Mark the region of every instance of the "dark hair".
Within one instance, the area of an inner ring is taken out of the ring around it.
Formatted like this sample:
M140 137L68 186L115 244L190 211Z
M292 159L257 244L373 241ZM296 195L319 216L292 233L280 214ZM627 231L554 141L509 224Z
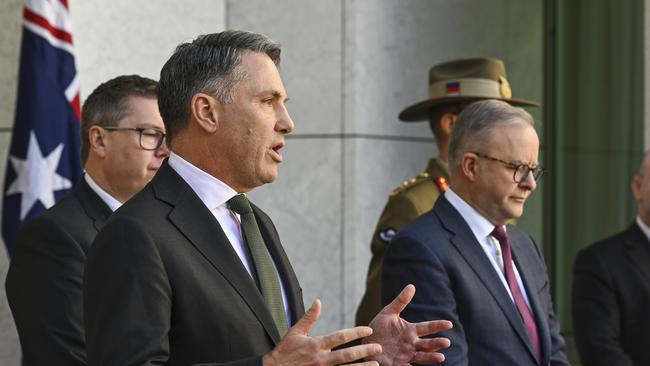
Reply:
M460 161L462 154L470 150L483 152L492 141L491 133L496 126L505 125L525 125L534 126L534 121L531 115L522 108L512 106L505 102L497 100L483 100L468 105L461 113L456 121L450 137L449 150L448 154L449 158L449 167L452 174L460 168Z
M95 125L102 126L116 126L124 118L131 113L127 102L130 97L157 98L157 87L158 83L154 80L136 75L124 75L116 77L101 84L88 96L82 108L81 125L81 160L85 163L88 157L90 148L88 134L90 128Z
M266 53L277 66L280 61L281 48L278 43L261 34L236 30L230 30L219 33L202 35L191 42L179 45L161 70L159 90L159 107L166 129L168 145L172 143L174 135L186 127L190 112L190 105L192 97L197 93L202 92L213 96L223 103L232 102L233 91L238 82L243 80L246 76L240 66L242 54L247 51Z
M450 114L459 115L462 111L470 103L466 102L458 102L456 103L449 103L434 107L429 110L429 125L432 132L436 140L439 141L442 137L442 133L441 129L440 120L444 115L450 113Z

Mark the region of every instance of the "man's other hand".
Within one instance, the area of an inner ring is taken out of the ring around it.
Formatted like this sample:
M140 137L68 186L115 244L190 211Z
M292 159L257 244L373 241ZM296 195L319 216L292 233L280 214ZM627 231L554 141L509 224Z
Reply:
M316 323L320 315L321 309L321 302L317 299L303 316L288 332L277 346L268 354L263 357L263 366L324 366L346 364L355 361L380 355L383 349L379 344L369 343L331 351L338 346L371 335L373 331L370 327L356 327L337 331L325 336L311 338L308 334ZM351 364L358 366L378 366L377 361L370 361Z
M450 347L450 340L446 338L419 338L425 336L432 335L452 328L452 322L445 320L426 321L417 323L411 323L403 319L399 315L411 301L415 293L415 286L408 284L393 301L381 310L369 325L374 333L363 341L381 344L384 353L368 358L376 361L383 366L403 366L412 363L424 364L439 363L444 361L444 355L436 351Z

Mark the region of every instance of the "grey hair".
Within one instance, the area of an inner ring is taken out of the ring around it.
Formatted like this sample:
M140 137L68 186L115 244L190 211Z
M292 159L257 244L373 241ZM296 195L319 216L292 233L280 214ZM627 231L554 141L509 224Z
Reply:
M491 139L491 135L495 127L505 125L525 125L534 126L534 121L531 115L521 108L512 106L505 102L497 100L483 100L471 104L462 111L454 125L450 138L449 147L449 166L451 171L458 171L460 167L462 155L466 152L471 151L478 151L483 153Z
M262 34L238 30L229 30L223 32L198 36L193 42L180 44L161 70L158 94L160 112L166 127L168 144L171 144L173 138L176 134L187 126L190 113L190 104L194 95L198 93L205 93L213 96L223 103L231 103L236 85L246 77L241 67L241 57L246 52L257 52L267 54L275 65L279 65L281 49L280 44Z

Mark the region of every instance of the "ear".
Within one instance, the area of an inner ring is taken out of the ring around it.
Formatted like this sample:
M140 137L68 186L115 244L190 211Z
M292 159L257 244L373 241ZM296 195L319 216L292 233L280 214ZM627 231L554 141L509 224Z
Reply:
M207 94L201 93L197 93L192 97L191 106L191 112L198 126L207 133L215 133L219 124L219 111L221 104L217 99Z
M89 150L93 152L96 155L102 158L106 156L106 135L108 132L100 127L96 125L89 127L88 137L89 143Z
M473 182L477 179L476 174L477 176L478 158L474 153L467 152L462 155L460 163L461 172L469 181Z
M440 128L443 134L447 137L449 137L451 133L453 126L456 121L458 117L458 115L451 113L445 113L440 119Z

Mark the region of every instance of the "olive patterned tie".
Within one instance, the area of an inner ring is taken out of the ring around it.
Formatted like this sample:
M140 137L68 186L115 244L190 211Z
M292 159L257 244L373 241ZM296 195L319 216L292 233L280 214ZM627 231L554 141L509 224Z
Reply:
M227 202L231 210L232 210L240 215L242 232L251 254L263 297L275 323L281 337L287 333L288 329L288 324L278 275L265 244L258 226L250 204L246 196L242 194L238 194L232 198Z

